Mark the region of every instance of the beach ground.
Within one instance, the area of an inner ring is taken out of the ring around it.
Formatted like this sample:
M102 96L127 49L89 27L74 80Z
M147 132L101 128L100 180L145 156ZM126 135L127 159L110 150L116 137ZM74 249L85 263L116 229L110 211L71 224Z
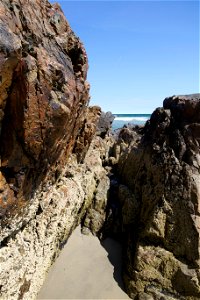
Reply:
M123 290L123 283L121 277L121 247L119 243L109 238L105 239L102 243L95 236L90 236L82 235L80 231L80 227L77 227L64 247L55 263L51 267L44 284L39 293L37 299L130 299Z

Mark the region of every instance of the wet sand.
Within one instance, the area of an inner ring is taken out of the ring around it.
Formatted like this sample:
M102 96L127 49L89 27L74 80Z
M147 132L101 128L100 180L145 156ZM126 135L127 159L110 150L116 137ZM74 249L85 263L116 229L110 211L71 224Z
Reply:
M121 275L121 245L112 239L106 239L101 245L97 237L82 235L78 226L69 239L56 261L50 269L45 282L38 295L38 299L129 299L126 293L122 290L123 286Z

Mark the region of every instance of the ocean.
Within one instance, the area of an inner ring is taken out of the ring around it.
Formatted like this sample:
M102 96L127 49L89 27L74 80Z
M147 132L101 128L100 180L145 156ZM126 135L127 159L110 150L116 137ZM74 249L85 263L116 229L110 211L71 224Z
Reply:
M121 128L126 124L140 125L144 125L146 121L150 118L151 114L114 114L115 118L112 125L112 129L114 130L120 128Z

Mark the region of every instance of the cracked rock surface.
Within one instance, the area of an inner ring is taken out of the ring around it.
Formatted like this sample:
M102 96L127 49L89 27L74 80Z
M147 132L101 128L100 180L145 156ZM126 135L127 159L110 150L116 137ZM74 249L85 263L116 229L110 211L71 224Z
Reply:
M1 298L10 300L21 299L35 299L39 290L43 283L47 271L52 263L56 258L73 230L80 223L88 208L96 197L96 191L101 180L107 182L102 193L106 194L109 188L109 184L106 172L102 165L100 149L94 147L95 140L91 145L85 158L84 164L78 164L76 154L70 155L67 166L63 168L62 173L57 181L53 185L51 182L35 194L33 201L39 203L39 207L34 217L17 233L6 240L0 250L0 257L1 271L0 275L1 293Z
M47 0L1 0L0 5L0 194L0 298L5 299L34 299L45 278L45 274L76 225L81 223L84 231L100 235L111 232L122 241L124 249L124 279L129 296L136 300L165 300L180 299L193 300L200 299L200 159L200 99L199 94L168 97L164 100L163 107L155 110L144 128L123 128L119 133L117 142L111 137L107 136L113 117L110 113L100 116L100 107L88 107L89 95L89 85L86 80L88 65L86 52L78 37L74 35L58 4L51 5ZM98 136L94 137L99 120Z
M58 4L51 5L47 0L2 0L0 4L0 150L0 286L0 298L7 299L34 299L45 277L47 270L66 241L74 227L79 223L93 196L93 190L96 186L95 178L99 179L99 173L103 172L100 158L94 154L92 171L86 164L79 166L77 161L83 161L86 155L95 132L100 114L100 107L88 107L89 95L89 85L86 80L88 65L87 56L84 48L78 37L73 33Z
M113 232L118 232L124 245L125 256L124 261L124 279L129 296L134 299L186 299L191 300L200 298L200 209L200 95L175 96L164 99L163 108L159 108L154 111L144 128L137 132L126 127L119 133L118 142L115 148L120 145L115 183L111 186L114 191L112 195L117 199L113 213L114 219Z
M87 113L86 108L89 97L89 86L86 80L88 65L85 49L80 41L74 34L64 16L58 4L51 5L47 0L2 0L0 4L0 32L1 36L0 45L0 154L1 158L0 165L0 224L1 228L0 237L1 241L25 224L33 215L37 208L33 200L34 193L42 182L49 180L55 181L60 171L66 163L68 157L74 146L77 135L82 127ZM93 131L89 130L88 135ZM91 138L88 142L88 148Z

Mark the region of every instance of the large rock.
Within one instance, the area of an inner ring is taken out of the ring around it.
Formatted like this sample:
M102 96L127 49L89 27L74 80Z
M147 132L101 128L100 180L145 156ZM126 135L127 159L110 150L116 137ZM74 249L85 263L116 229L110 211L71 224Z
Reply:
M126 250L124 277L128 293L134 299L200 299L200 293L200 198L200 95L176 96L164 99L164 107L155 110L143 130L141 141L137 142L121 153L118 166L118 184L117 191L119 204L121 208L121 229Z
M114 116L111 112L102 112L97 126L97 134L103 138L111 131L112 123L115 117Z
M56 180L74 146L76 137L83 125L85 119L86 107L89 98L88 94L89 86L86 79L88 64L85 50L81 42L74 34L64 16L58 4L51 5L47 0L13 0L2 0L0 4L0 31L1 35L0 46L0 141L1 148L0 183L0 209L1 225L0 237L1 241L28 222L35 213L39 203L33 199L34 193L43 182L52 181ZM89 134L94 135L92 129ZM91 140L89 136L88 146Z
M0 4L0 161L0 271L0 299L34 299L45 277L46 272L74 228L81 220L93 200L93 196L97 184L105 173L100 157L101 153L96 149L89 155L88 150L96 129L96 125L101 111L98 107L87 107L89 96L89 86L86 79L88 65L87 58L83 45L70 28L58 4L52 5L45 0L2 0ZM87 154L92 157L92 159L87 158Z
M39 206L35 216L16 233L5 240L0 250L0 298L12 300L21 299L35 299L37 294L43 283L48 269L57 256L73 230L81 221L85 215L87 210L97 198L96 194L96 190L102 180L106 181L106 171L102 166L101 155L101 151L95 147L95 139L87 152L84 163L78 164L76 154L70 155L67 166L63 168L62 173L57 181L53 184L46 185L42 191L37 191L32 201L39 202ZM103 193L106 194L109 188L109 183L107 180Z
M91 234L91 233L100 237L102 236L102 231L105 221L106 217L107 205L108 196L110 188L110 172L112 168L110 165L110 159L109 154L114 144L114 140L111 136L107 136L103 139L97 135L91 144L91 148L92 146L94 151L87 154L87 159L90 158L90 165L93 166L93 152L97 151L99 154L100 161L103 168L102 172L98 174L99 179L95 178L96 182L95 192L88 208L82 220L82 232L85 234Z
M79 162L83 162L86 154L94 136L96 133L98 121L101 114L101 110L100 107L96 106L92 106L87 108L82 121L82 125L79 129L79 130L76 141L73 151L76 155Z

